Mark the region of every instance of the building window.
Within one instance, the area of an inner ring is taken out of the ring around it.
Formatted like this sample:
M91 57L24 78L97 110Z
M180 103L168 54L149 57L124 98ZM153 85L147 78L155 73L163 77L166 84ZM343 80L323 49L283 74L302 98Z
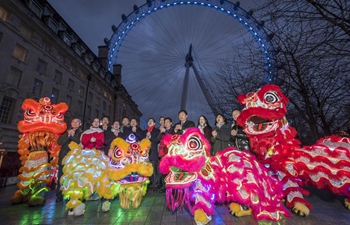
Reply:
M68 89L71 91L75 90L74 89L75 82L73 80L69 79L68 84Z
M56 70L55 71L53 76L53 80L58 84L60 84L62 80L62 73L60 71Z
M95 118L99 118L99 110L95 110Z
M13 54L14 57L19 60L23 62L25 61L28 53L28 50L21 46L22 45L16 44Z
M3 34L4 33L0 32L0 43L1 43L3 35Z
M50 98L51 98L51 102L55 104L59 103L58 102L59 92L59 90L55 88L52 88L52 92Z
M32 94L36 95L40 95L42 90L43 82L37 79L34 79L34 82L32 90Z
M41 43L41 47L46 53L50 53L50 47L47 43L43 42Z
M112 114L111 105L109 105L108 109L109 107L109 114Z
M69 108L71 108L72 98L70 95L66 95L66 104L67 104Z
M23 26L20 28L20 32L25 38L30 39L32 35L32 31L29 29Z
M100 106L100 98L98 97L96 97L96 105L99 106Z
M29 7L33 13L37 15L40 19L43 13L43 10L41 6L40 5L35 2L37 1L31 1L30 5L29 6Z
M80 85L78 92L78 94L82 97L83 97L85 92L85 88L81 86Z
M105 109L106 111L106 103L107 102L103 101L103 107L102 105L104 111Z
M46 74L47 67L47 63L43 60L39 58L36 66L36 70L40 73L42 74Z
M88 94L88 98L89 102L93 102L93 96L92 92L89 92Z
M3 19L1 20L6 21L7 15L7 11L6 11L2 8L0 6L0 19Z
M80 101L78 101L78 113L81 114L83 110L82 111L83 105L84 104Z
M13 105L14 101L13 99L6 97L4 97L1 104L0 109L0 122L3 123L11 123L11 118L10 118L13 113L11 112L12 110Z
M87 117L90 117L91 115L91 106L87 106L87 112L86 113Z
M13 86L18 87L19 87L19 85L22 75L22 71L18 69L15 67L11 66L8 76L6 78L6 83L7 83Z

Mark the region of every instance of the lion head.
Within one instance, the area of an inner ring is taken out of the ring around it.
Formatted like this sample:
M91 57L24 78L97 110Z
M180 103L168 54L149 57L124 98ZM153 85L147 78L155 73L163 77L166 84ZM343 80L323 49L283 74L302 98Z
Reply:
M205 165L208 159L206 152L210 150L210 144L198 128L189 128L181 135L176 134L172 135L168 134L163 137L162 141L168 149L168 154L163 157L160 163L160 172L164 174L168 174L165 179L167 187L176 188L181 188L188 187L198 178L198 174Z
M63 103L55 104L51 104L50 98L44 97L37 102L32 99L27 99L23 102L22 107L24 111L24 119L18 123L18 130L23 133L36 132L44 131L53 133L58 134L65 132L67 127L64 121L64 115L68 109L67 104Z
M150 139L144 139L140 142L136 142L133 133L127 140L135 140L128 142L121 138L117 138L112 141L111 146L109 151L110 163L110 167L107 172L110 179L120 184L142 183L148 180L153 173L153 167L149 160L149 152L151 144Z
M237 123L244 128L245 133L249 136L272 136L276 129L282 128L287 122L285 117L287 110L286 106L289 100L282 92L278 86L272 84L268 84L253 93L243 94L238 96L238 101L245 106L237 120Z

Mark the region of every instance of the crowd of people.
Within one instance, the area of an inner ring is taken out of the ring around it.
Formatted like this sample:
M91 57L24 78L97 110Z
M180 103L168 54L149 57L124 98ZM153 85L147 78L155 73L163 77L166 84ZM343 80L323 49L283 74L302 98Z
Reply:
M196 127L200 130L212 146L210 154L213 155L222 150L232 146L240 150L249 150L249 141L242 128L236 124L236 120L240 113L240 110L232 110L232 124L228 124L226 117L221 114L216 115L214 127L211 126L207 118L203 115L199 116L197 125L192 121L188 120L188 114L186 110L179 110L178 115L179 120L175 125L170 117L166 117L160 116L158 126L154 118L148 118L147 128L143 130L139 127L137 118L133 118L123 117L121 123L115 120L110 127L108 117L104 116L102 119L96 118L92 121L91 127L83 132L81 129L81 119L75 118L71 121L71 127L63 134L58 138L58 144L62 146L59 156L59 161L58 180L62 175L62 160L69 151L68 144L72 141L82 145L84 149L97 149L102 151L107 155L112 141L117 137L125 139L132 133L138 142L147 137L151 142L151 147L149 155L149 159L153 166L154 172L151 178L150 189L155 192L165 192L164 176L159 171L158 165L161 158L167 154L161 144L161 140L165 134L182 134L187 128ZM60 190L60 186L58 185L56 200L58 202L63 200L62 192Z

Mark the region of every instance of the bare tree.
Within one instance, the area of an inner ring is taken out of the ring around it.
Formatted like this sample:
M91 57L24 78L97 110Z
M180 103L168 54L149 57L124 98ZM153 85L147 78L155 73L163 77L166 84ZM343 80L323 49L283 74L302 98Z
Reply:
M344 126L349 121L350 95L349 91L350 49L350 3L346 0L323 0L318 1L308 0L266 0L256 11L260 19L265 21L264 29L274 34L272 41L276 52L275 56L277 72L277 82L281 87L290 100L288 118L298 130L302 141L310 143L315 141L323 135L328 135ZM246 84L258 78L261 71L257 62L256 52L251 48L252 44L248 42L244 50L247 54L240 52L236 54L239 59L230 61L230 67L221 65L222 70L220 74L227 79L227 74L231 73L230 77L232 81L227 83L230 95L235 96L240 92L245 94L248 88L252 88L257 84ZM248 61L250 66L245 70L238 64ZM235 87L238 83L239 87Z

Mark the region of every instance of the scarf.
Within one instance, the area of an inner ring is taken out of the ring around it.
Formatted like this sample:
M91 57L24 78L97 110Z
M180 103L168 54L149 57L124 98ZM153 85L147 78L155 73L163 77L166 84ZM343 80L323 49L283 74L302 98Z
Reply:
M204 129L206 126L206 124L201 125L200 123L198 126L198 127L203 135L204 133Z
M219 121L216 125L219 129L223 126L221 125L224 125L224 122L220 122L219 124Z
M154 126L149 127L151 126L148 126L147 131L151 133L155 126L153 125Z

